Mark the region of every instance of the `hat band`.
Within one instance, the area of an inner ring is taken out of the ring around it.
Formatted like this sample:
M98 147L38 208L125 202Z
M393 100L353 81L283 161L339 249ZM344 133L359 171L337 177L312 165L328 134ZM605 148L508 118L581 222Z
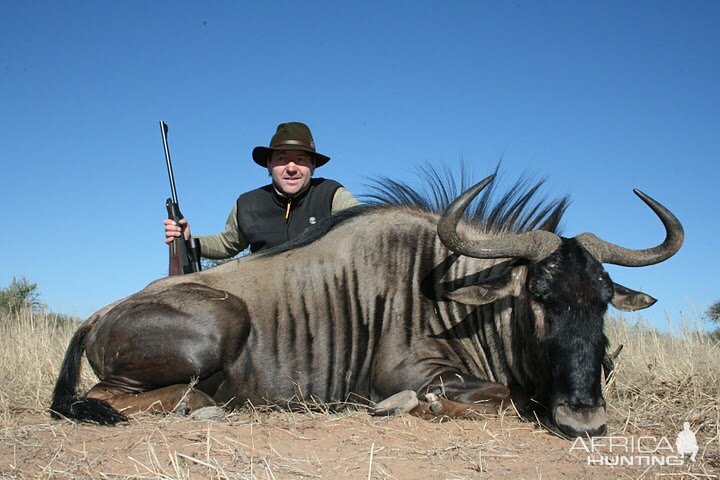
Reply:
M294 140L282 140L270 145L269 149L270 148L276 148L280 146L288 145L301 146L309 149L315 153L314 145L302 141Z

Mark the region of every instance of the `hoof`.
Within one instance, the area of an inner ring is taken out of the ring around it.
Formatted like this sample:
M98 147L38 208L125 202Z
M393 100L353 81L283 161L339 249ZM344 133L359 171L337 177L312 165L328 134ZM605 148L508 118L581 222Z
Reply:
M432 402L428 405L428 409L431 413L436 414L441 414L444 408L441 402L437 401L433 402Z
M376 404L370 411L372 415L377 416L394 415L402 413L407 413L417 407L419 403L416 392L409 390L405 390L394 395Z
M215 406L208 406L193 411L188 417L193 420L204 421L214 421L219 422L225 420L227 414L225 410L219 407Z
M187 404L187 402L183 401L177 405L174 411L176 413L180 415L187 416L189 412L189 408Z
M438 396L434 394L430 393L426 395L426 400L428 403L427 408L430 412L434 414L441 414L444 408Z

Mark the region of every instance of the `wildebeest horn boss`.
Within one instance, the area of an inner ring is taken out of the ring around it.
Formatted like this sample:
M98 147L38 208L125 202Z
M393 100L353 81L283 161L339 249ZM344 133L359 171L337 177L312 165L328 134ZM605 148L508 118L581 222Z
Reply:
M556 234L568 200L531 204L539 185L517 184L492 208L487 201L492 175L453 200L440 216L410 188L392 181L374 204L342 212L295 242L261 254L247 256L203 272L158 280L139 292L100 310L81 325L70 342L53 395L52 416L109 424L124 420L127 413L146 409L191 411L210 405L274 404L291 407L299 401L376 403L408 390L421 401L413 413L443 415L493 411L511 399L521 408L543 407L559 430L569 436L604 434L607 418L601 388L601 368L608 344L603 319L609 303L622 310L637 310L654 304L651 296L614 284L602 266L602 262L637 267L660 262L675 254L683 242L683 229L673 214L645 194L635 191L665 224L666 238L658 247L630 251L586 233L567 239ZM83 350L100 381L82 396L76 393ZM434 194L449 192L435 175ZM485 188L471 215L467 206Z

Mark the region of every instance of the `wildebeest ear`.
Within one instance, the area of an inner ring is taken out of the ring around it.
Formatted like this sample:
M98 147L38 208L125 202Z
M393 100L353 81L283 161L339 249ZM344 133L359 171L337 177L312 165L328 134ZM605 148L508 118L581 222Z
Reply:
M476 306L490 303L496 300L498 296L498 291L495 289L476 285L471 286L467 286L443 292L442 296L448 300L456 301L463 304Z
M611 304L620 311L634 311L646 308L652 306L657 300L649 295L635 291L616 283L613 283L614 291L614 295Z

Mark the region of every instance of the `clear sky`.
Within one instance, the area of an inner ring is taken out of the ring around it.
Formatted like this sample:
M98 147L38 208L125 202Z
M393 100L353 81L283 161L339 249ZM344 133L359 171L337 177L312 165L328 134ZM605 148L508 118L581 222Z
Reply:
M631 191L637 186L675 212L686 229L686 244L673 259L647 268L607 267L615 282L647 292L660 300L643 316L662 328L685 317L695 321L720 294L717 192L720 152L720 1L551 1L186 2L182 1L66 2L5 0L0 3L0 160L1 164L0 287L23 275L36 284L51 310L84 316L166 274L168 257L161 226L169 191L158 121L166 120L181 208L197 234L219 232L238 194L267 182L267 174L250 160L252 147L267 144L278 123L298 120L310 124L319 150L333 159L315 174L339 180L358 196L367 192L368 178L383 176L412 181L417 166L427 163L454 168L462 157L479 179L490 173L502 157L501 174L508 181L522 174L547 178L546 194L572 196L563 231L570 236L589 230L607 240L635 249L657 245L664 236L659 220Z

